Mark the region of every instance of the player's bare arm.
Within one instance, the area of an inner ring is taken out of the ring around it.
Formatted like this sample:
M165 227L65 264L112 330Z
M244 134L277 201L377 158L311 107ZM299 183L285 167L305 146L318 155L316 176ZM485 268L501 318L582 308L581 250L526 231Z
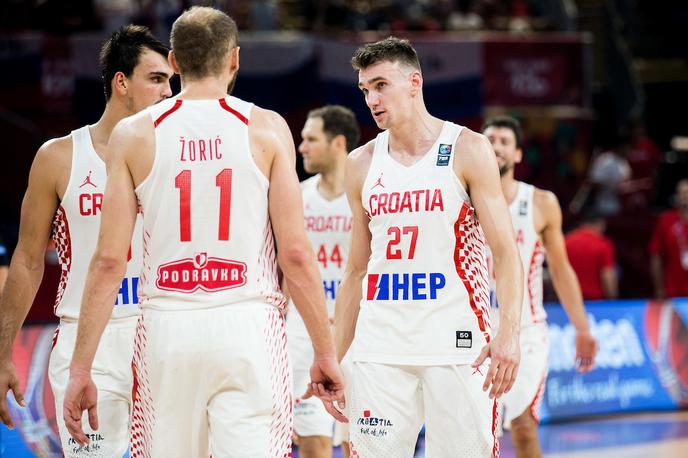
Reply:
M523 291L523 273L511 219L501 188L498 168L494 152L488 140L483 136L466 129L457 140L456 150L461 152L455 162L455 171L467 190L493 255L495 276L499 279L497 286L497 295L500 306L500 329L473 364L477 367L490 357L491 361L483 389L487 390L491 383L490 398L496 398L509 390L515 381L520 359L519 341L521 308Z
M600 273L602 286L606 299L618 299L618 281L616 272L614 267L603 267Z
M337 349L337 357L340 362L346 354L353 340L362 294L361 285L367 271L367 266L371 253L371 234L368 227L368 218L363 208L361 198L362 187L369 169L375 143L371 142L351 152L347 158L345 172L345 184L348 202L352 212L352 229L348 260L343 278L339 288L335 304L335 341Z
M571 266L566 252L565 241L562 231L562 213L556 196L548 191L536 189L534 196L535 222L536 228L541 235L546 252L548 265L553 285L559 299L576 331L576 366L580 372L589 372L594 366L594 361L598 346L596 340L591 336L579 283L575 273Z
M252 153L258 166L269 179L268 208L278 250L278 258L289 292L306 326L314 348L314 361L311 371L311 384L305 397L315 394L322 398L329 413L342 422L347 420L333 406L334 401L343 402L343 378L336 362L334 344L325 306L325 300L322 282L313 251L304 229L301 190L295 168L295 150L291 133L284 119L276 113L254 107L249 132Z
M8 390L12 390L16 401L23 406L24 402L15 367L12 361L12 345L27 315L39 286L43 275L45 250L50 237L52 222L62 194L66 188L70 173L72 142L70 136L48 141L37 152L30 171L28 186L22 204L18 243L11 261L5 289L0 302L0 420L9 427L13 428L6 402Z
M70 369L70 379L65 396L63 415L67 428L74 439L83 446L90 441L83 431L81 420L83 411L88 410L90 427L97 430L98 424L96 405L97 391L91 376L91 366L103 331L112 313L117 293L126 270L127 256L137 215L137 202L132 179L127 160L147 148L141 117L123 119L113 130L107 147L106 160L108 178L103 203L97 247L90 264L82 300L75 347ZM152 122L149 131L152 139Z

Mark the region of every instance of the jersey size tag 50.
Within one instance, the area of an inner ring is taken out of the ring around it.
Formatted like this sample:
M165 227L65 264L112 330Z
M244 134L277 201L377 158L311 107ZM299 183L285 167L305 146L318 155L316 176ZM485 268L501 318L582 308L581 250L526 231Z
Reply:
M456 331L456 348L472 348L472 331Z

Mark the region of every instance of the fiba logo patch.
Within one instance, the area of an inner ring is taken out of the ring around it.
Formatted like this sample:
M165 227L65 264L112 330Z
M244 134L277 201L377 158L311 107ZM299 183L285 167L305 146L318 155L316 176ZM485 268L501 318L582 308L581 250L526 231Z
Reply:
M440 144L439 146L436 166L448 166L451 154L452 148L452 144Z

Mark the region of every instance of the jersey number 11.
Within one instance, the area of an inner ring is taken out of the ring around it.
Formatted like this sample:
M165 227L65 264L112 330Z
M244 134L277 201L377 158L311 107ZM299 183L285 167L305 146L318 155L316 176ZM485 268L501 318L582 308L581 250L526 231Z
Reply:
M225 241L229 240L232 178L232 169L224 168L216 177L216 186L220 188L219 217L218 240ZM179 189L180 197L180 239L183 243L191 241L191 170L185 169L180 172L175 178L175 188Z

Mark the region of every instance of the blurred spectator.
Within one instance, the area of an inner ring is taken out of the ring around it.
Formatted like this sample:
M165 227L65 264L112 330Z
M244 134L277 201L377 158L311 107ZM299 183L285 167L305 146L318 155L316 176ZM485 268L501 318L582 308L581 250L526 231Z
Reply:
M629 146L628 139L624 137L620 139L617 146L598 155L593 161L590 169L589 178L594 190L594 206L597 212L604 216L613 216L618 214L621 209L621 205L619 195L623 190L623 184L631 179L631 169L626 157Z
M612 299L618 297L618 282L615 267L615 250L612 241L603 235L605 230L605 220L599 213L592 211L585 215L582 226L566 235L566 247L570 262L578 278L582 291L585 300Z
M627 157L627 160L632 171L633 179L653 178L662 159L661 151L654 141L647 135L645 124L640 118L632 121L630 132L630 145Z
M1 238L0 241L0 297L4 289L5 283L7 277L8 271L8 251Z
M663 212L658 219L649 248L651 256L651 271L655 289L656 298L673 297L688 297L688 179L682 179L677 183L674 199L674 209Z

